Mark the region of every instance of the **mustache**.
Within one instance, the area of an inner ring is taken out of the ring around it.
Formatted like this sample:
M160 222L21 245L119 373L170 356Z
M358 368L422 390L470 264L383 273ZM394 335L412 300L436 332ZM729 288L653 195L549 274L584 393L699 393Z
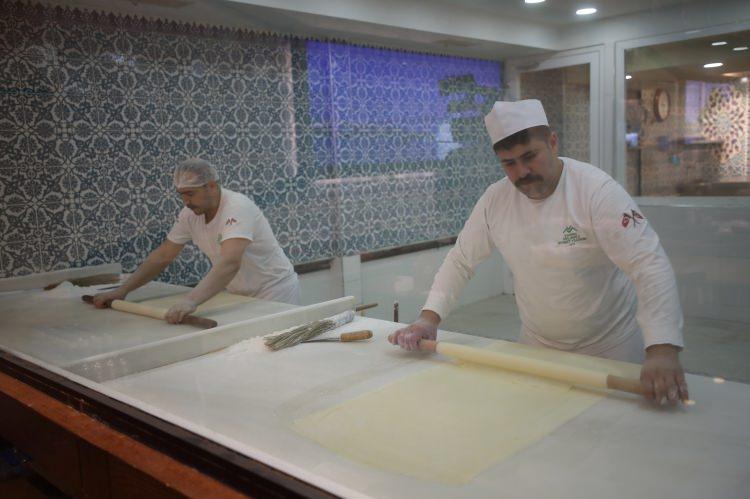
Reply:
M517 179L514 185L518 187L529 184L543 181L543 177L539 175L534 174L530 174L522 178Z

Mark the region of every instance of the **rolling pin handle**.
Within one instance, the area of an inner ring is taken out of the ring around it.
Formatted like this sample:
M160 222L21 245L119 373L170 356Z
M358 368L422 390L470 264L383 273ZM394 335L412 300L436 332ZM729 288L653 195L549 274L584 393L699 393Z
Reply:
M92 295L82 295L81 297L83 301L90 304L95 305L94 300L94 296ZM111 308L111 303L105 303L104 307L101 308Z
M355 312L361 312L378 306L378 303L371 303L367 304L361 304L356 307L355 308Z
M421 339L418 344L419 350L423 351L432 352L437 352L437 346L438 342L433 340Z
M644 394L640 380L621 377L613 375L608 375L606 380L607 388L623 391L639 395Z
M179 324L188 324L207 329L217 327L218 324L217 321L210 319L196 316L192 315L186 315Z

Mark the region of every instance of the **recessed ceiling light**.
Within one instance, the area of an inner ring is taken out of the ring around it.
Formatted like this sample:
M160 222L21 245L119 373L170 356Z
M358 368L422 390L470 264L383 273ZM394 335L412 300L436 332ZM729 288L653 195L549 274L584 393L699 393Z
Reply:
M589 8L582 8L577 10L576 13L578 15L589 15L593 14L597 12L596 8L591 7Z
M733 51L743 51L748 50L748 47L746 46L741 46L737 47L735 47L734 46Z
M741 80L742 83L748 83L748 77L742 77Z
M628 80L632 79L632 75L629 75L629 74L625 76L625 79Z
M719 62L716 62L712 63L708 63L703 65L704 68L714 68L723 66L723 63Z
M714 46L722 46L727 44L727 42L725 41L718 41L716 42L712 42L711 45Z
M546 0L524 0L526 4L533 4L542 3Z

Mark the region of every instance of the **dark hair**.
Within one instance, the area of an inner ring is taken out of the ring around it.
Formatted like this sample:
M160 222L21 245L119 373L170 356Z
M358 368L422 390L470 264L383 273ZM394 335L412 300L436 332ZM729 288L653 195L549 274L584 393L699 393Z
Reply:
M526 145L533 139L538 139L548 141L551 133L550 127L545 125L536 126L528 128L515 133L497 142L493 146L493 150L496 152L501 149L505 150L509 150L518 145Z

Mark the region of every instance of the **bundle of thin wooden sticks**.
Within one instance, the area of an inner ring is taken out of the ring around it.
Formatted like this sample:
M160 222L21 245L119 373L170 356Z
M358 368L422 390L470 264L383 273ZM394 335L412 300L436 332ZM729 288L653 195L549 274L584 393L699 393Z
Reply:
M314 321L310 323L298 326L290 330L281 333L268 336L264 338L264 342L267 347L274 351L293 346L322 334L326 332L339 327L352 321L354 317L354 311L348 311L320 320Z

